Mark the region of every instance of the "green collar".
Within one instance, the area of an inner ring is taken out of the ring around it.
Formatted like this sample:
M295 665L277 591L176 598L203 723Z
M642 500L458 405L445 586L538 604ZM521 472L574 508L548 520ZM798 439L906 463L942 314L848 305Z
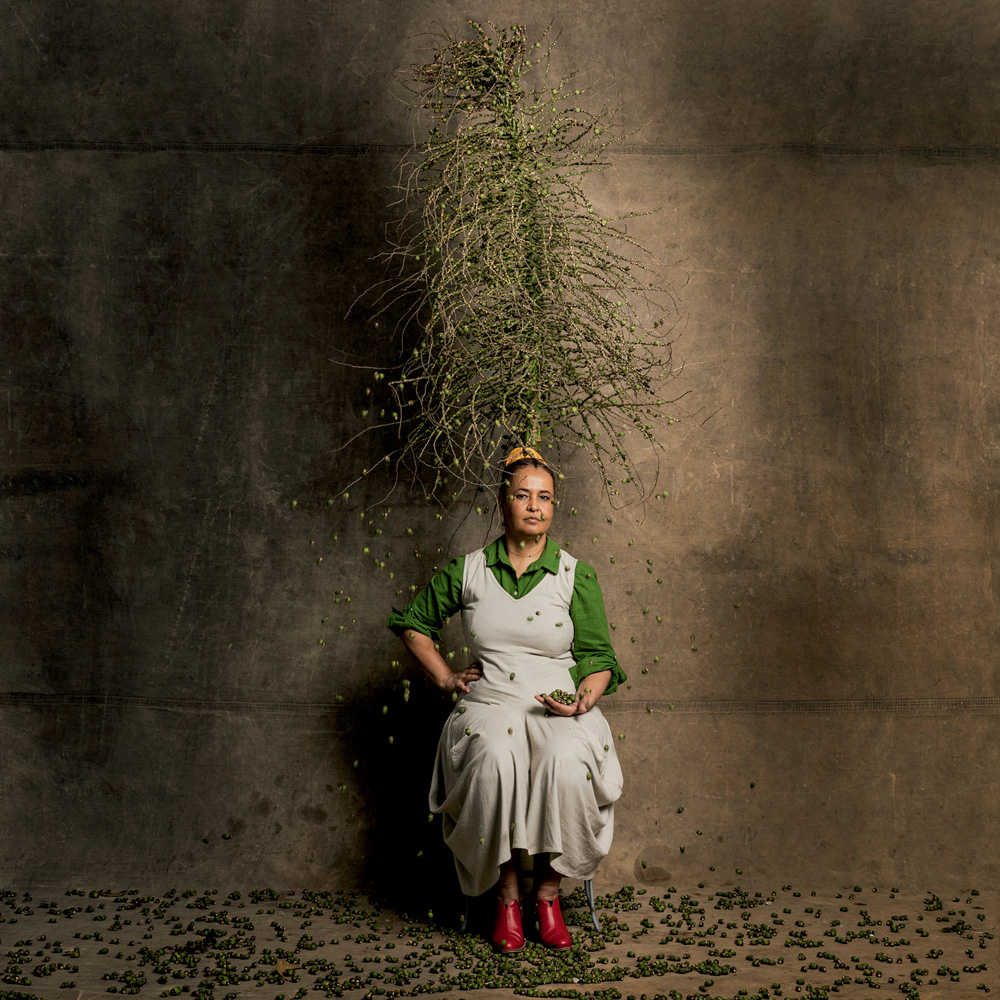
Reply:
M558 574L560 559L560 550L558 546L551 538L547 538L545 548L541 556L532 563L525 572L530 572L536 568L540 568L552 574ZM506 566L515 572L507 554L504 536L500 536L487 546L484 550L487 566L493 566L498 564Z

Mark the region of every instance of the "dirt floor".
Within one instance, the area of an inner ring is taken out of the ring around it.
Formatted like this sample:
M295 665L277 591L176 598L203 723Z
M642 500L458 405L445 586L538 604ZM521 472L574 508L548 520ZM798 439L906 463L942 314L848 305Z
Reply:
M847 886L825 894L787 885L768 889L702 886L624 889L597 898L600 934L593 930L581 887L564 896L564 911L576 942L572 952L553 953L532 941L519 956L498 957L489 944L488 900L467 934L458 932L458 914L400 914L363 895L315 891L274 892L177 889L155 896L128 891L78 889L0 893L0 946L5 960L1 997L90 998L112 993L211 1000L294 1000L311 996L404 997L428 994L455 998L544 996L625 1000L800 997L884 998L972 998L999 991L996 890L971 887L912 895L886 887Z

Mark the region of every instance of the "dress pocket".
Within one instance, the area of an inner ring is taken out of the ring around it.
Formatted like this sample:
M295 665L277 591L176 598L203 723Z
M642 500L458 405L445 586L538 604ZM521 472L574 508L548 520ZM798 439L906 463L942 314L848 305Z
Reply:
M474 732L467 732L468 727L464 721L464 716L458 716L449 721L447 730L449 746L448 751L448 760L452 771L456 773L462 771L474 751L476 736Z

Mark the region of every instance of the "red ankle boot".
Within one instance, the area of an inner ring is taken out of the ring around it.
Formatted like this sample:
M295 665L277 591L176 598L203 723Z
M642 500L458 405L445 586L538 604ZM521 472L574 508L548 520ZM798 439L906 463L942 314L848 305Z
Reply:
M548 947L557 950L566 950L572 948L572 939L563 921L558 897L552 900L536 899L536 904L540 935L543 943Z
M493 943L503 955L518 952L524 948L525 940L522 926L520 900L514 900L506 904L497 899L497 916L492 939Z

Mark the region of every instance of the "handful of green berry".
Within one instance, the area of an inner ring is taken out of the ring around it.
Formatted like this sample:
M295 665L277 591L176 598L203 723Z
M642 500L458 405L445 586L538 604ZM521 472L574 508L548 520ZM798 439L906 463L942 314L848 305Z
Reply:
M574 703L576 699L576 695L561 689L556 689L547 696L559 704L570 705Z

